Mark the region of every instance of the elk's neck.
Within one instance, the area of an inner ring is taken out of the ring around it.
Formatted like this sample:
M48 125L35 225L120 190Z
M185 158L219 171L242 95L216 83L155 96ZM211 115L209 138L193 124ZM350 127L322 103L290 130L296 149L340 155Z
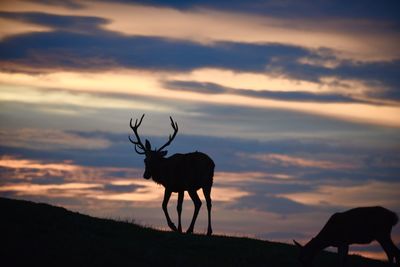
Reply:
M156 183L161 184L165 186L167 179L167 169L166 167L168 159L166 158L162 158L159 163L152 171L152 178Z

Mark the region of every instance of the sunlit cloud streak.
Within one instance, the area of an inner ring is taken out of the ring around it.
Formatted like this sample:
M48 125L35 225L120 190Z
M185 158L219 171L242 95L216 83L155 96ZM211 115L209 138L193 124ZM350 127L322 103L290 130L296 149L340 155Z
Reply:
M61 175L67 172L71 172L76 171L79 169L77 166L73 165L68 162L58 163L42 163L38 161L32 160L22 159L18 159L6 155L0 158L0 167L5 168L18 170L19 169L26 169L38 171L39 175ZM27 176L17 171L15 178L19 179L23 179L27 177Z
M353 163L345 162L336 162L324 160L307 159L307 158L296 156L292 156L281 154L249 154L251 155L240 154L240 156L247 157L258 160L262 162L270 164L275 165L275 164L285 166L294 166L306 168L330 169L354 169L360 167Z
M36 104L53 106L53 110L48 106L48 112L52 113L57 111L56 106L69 106L99 109L133 109L167 111L171 111L174 109L164 105L162 106L150 103L150 101L144 102L135 100L133 96L136 95L131 95L130 99L127 99L127 94L117 96L116 94L112 95L103 94L101 91L97 93L89 94L73 87L68 90L65 89L57 90L52 89L46 90L22 86L14 86L0 85L0 101L7 102L20 102L30 104ZM71 111L66 111L67 115L79 115L79 113ZM38 108L44 111L47 110L44 108ZM90 87L87 91L93 91ZM93 82L98 83L93 78ZM94 87L97 85L93 84L91 85ZM20 92L24 92L23 96Z
M306 205L313 205L334 203L338 205L346 207L363 206L373 206L380 205L385 207L397 209L398 205L398 193L400 189L400 183L387 183L375 181L367 181L365 184L353 186L345 185L347 186L336 185L325 185L321 186L312 192L306 192L281 194L281 196Z
M122 99L115 99L116 102L109 102L99 98L97 102L85 101L72 95L68 97L54 99L29 88L30 84L36 84L49 89L53 88L55 82L64 90L80 91L84 90L88 92L105 91L109 91L109 85L114 79L113 88L122 93L136 95L150 96L160 98L174 99L177 101L188 101L201 103L220 104L227 104L242 107L276 108L297 111L320 116L326 116L348 121L397 127L400 125L400 121L397 115L400 111L400 107L389 105L372 105L361 103L334 103L300 102L287 101L228 94L220 94L210 98L203 98L202 94L191 92L183 92L171 95L170 90L163 89L158 80L150 76L140 77L139 73L123 71L115 75L108 71L107 80L109 81L104 82L105 73L57 73L37 76L25 74L4 74L0 75L0 81L6 89L6 84L14 83L20 86L24 86L23 91L32 92L25 95L13 90L4 90L0 92L0 100L34 103L40 103L45 102L58 104L67 101L74 104L78 102L81 105L85 105L102 108L112 107L116 108L127 107L135 108L136 104ZM142 80L145 79L145 83L135 83L136 79ZM148 88L145 84L153 84L154 86Z
M51 27L36 25L29 22L25 22L19 21L12 19L8 19L0 16L0 40L3 40L9 36L22 34L38 32L43 32L52 31Z

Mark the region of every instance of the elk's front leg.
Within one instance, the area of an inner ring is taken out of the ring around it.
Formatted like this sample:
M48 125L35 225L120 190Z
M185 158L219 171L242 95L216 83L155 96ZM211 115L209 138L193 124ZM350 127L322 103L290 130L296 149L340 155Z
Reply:
M394 244L389 233L389 235L388 237L379 239L378 241L384 250L388 258L389 263L393 264L394 262L394 258L396 261L396 266L400 266L400 251Z
M338 247L338 253L340 258L341 264L340 266L345 267L347 262L347 258L349 247L348 245L342 245Z
M177 211L178 215L178 232L180 233L182 232L181 219L182 206L184 197L184 191L182 191L178 193Z
M166 217L168 225L173 231L178 231L178 230L174 224L171 220L169 216L167 207L170 197L172 193L172 192L166 189L165 190L164 195L164 199L162 204L162 208Z

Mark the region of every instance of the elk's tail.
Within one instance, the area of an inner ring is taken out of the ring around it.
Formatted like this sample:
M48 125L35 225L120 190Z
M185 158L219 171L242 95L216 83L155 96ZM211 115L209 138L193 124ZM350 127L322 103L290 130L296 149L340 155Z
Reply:
M397 224L399 219L397 214L396 213L391 211L390 214L391 225L393 226Z
M213 184L213 180L215 167L215 164L212 160L210 168L209 176L211 179L211 185Z

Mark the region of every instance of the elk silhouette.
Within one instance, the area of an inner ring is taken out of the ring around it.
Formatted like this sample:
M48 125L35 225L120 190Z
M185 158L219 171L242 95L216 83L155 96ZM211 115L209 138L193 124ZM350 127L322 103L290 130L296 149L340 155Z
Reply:
M155 182L162 185L165 189L162 207L169 227L174 231L182 232L181 219L182 206L184 197L184 192L187 191L194 204L194 212L191 223L186 233L192 233L202 203L196 191L201 188L204 194L207 205L208 215L208 226L207 235L212 235L211 218L211 210L212 206L211 195L211 190L213 182L214 169L215 165L212 159L206 154L199 152L195 152L183 154L178 153L166 158L167 151L163 150L173 141L178 131L178 124L170 117L171 125L175 133L169 136L169 140L159 149L152 150L150 142L146 139L144 146L138 133L138 129L141 124L145 114L143 114L139 121L136 119L134 127L132 124L132 117L130 121L130 126L135 135L136 140L132 140L129 135L129 141L135 145L135 150L138 154L145 155L145 170L143 176L146 180L152 178ZM169 217L167 206L172 192L178 193L177 211L178 215L178 229Z
M340 213L333 214L323 228L316 237L311 239L306 245L302 246L297 242L293 240L296 245L301 248L299 259L304 267L312 266L312 260L317 253L329 246L333 246L338 248L338 253L341 259L342 266L345 266L349 247L350 244L368 244L375 240L378 241L387 255L389 262L392 263L396 258L396 265L400 267L400 250L394 244L391 238L391 231L393 226L397 224L398 218L395 213L382 207L359 207Z

